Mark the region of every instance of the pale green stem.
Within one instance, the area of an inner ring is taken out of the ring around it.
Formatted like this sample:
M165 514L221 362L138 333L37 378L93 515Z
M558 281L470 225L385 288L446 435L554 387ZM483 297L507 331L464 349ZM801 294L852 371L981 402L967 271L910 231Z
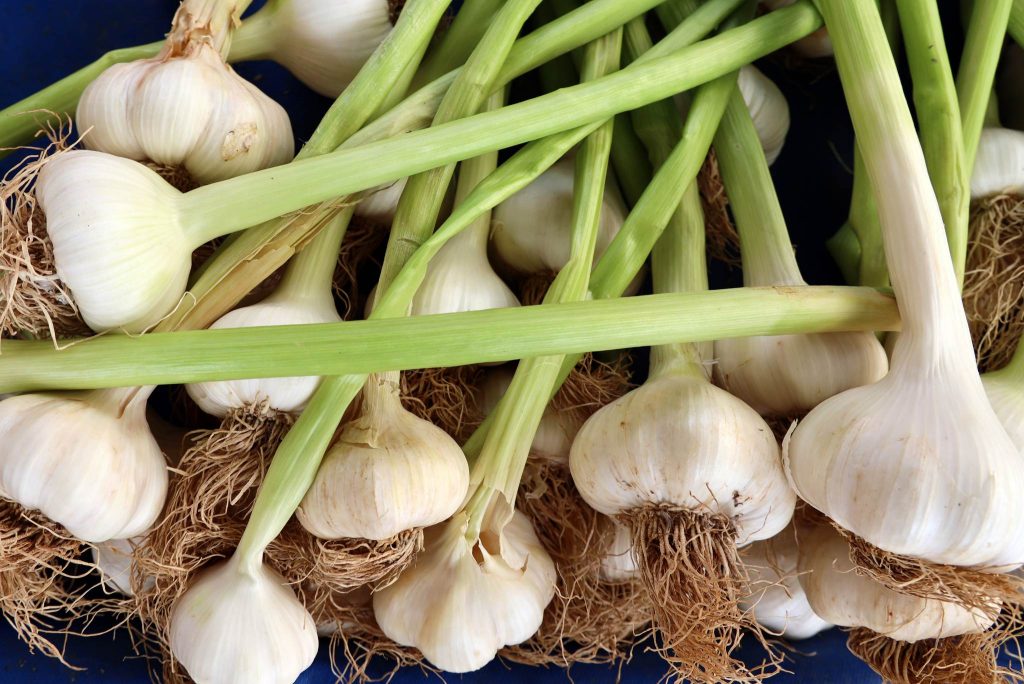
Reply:
M480 41L493 17L503 5L505 0L475 0L463 4L456 15L450 26L440 39L436 47L430 50L414 80L414 87L418 88L442 76L463 64Z
M326 227L319 232L312 242L289 261L282 279L272 296L278 297L283 301L294 301L299 300L313 302L324 307L335 307L332 283L338 260L339 251L349 223L349 216L344 212L335 216Z
M455 206L463 205L481 183L498 168L498 152L494 151L465 161L460 164L455 199ZM453 246L457 244L480 254L486 259L492 212L488 207L460 233L456 235L449 241ZM485 109L491 111L498 109L504 104L505 94L504 90L499 90L488 98Z
M1012 6L1009 18L1007 30L1011 37L1019 46L1024 47L1024 0L1014 0Z
M744 284L748 286L791 285L805 284L799 270L767 162L750 114L738 89L734 88L715 139L715 148L724 185L730 201L730 205L740 237Z
M492 425L471 474L471 500L466 509L469 521L467 537L474 539L479 531L494 494L501 494L509 504L513 505L533 440L549 398L553 392L564 357L557 355L534 357L521 361L508 388L495 410ZM601 219L613 131L613 121L607 120L584 140L575 159L573 210L570 253L568 261L555 278L544 298L545 304L585 300ZM583 60L582 81L591 81L619 69L622 33L618 30L588 45Z

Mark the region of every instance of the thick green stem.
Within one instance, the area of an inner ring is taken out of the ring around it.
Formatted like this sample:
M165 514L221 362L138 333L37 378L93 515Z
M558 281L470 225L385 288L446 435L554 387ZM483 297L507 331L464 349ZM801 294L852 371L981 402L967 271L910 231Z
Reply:
M335 216L325 228L320 231L310 244L300 251L288 264L281 282L273 294L285 301L304 300L314 302L324 307L334 307L332 284L341 244L346 233L349 221L346 213L340 213Z
M800 273L767 162L750 114L738 89L734 88L715 140L715 148L723 181L740 237L744 282L746 286L801 285L805 282Z
M1013 2L1009 18L1007 30L1011 37L1019 46L1024 47L1024 0L1013 0Z
M829 287L742 288L699 293L668 294L414 317L301 326L204 330L131 336L98 336L56 351L50 341L5 340L0 366L0 392L67 390L201 382L261 377L330 376L507 361L541 355L568 354L739 337L855 330L899 330L899 312L892 297L867 288Z
M426 84L431 82L463 64L480 41L493 17L504 4L504 0L476 0L464 4L459 10L450 26L441 38L436 47L430 50L413 82L413 87L417 89Z
M518 367L508 389L495 409L492 425L472 472L470 492L481 495L467 508L470 538L478 534L493 494L500 493L510 505L514 503L531 446L549 397L553 393L564 355L525 358ZM569 259L556 277L545 296L544 304L580 301L585 299L600 226L613 132L613 120L607 120L584 140L575 159L574 193L571 243ZM619 69L622 31L618 30L588 45L585 53L582 80L591 81Z
M957 93L944 39L938 6L930 0L896 0L902 34L913 80L913 95L922 145L933 187L937 195L958 280L962 283L967 247L967 229L970 195Z

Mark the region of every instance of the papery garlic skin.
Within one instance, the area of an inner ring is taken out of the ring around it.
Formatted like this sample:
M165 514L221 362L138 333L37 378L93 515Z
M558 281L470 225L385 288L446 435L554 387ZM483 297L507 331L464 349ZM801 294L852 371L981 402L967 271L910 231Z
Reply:
M850 559L848 543L835 531L824 524L812 530L802 531L798 566L799 580L811 608L825 620L843 627L864 627L892 639L908 642L982 632L995 623L979 611L966 609L958 604L916 597L896 592L873 580L858 573Z
M878 339L871 332L839 332L827 333L722 339L715 342L716 363L714 369L716 383L743 400L762 415L792 416L809 410L828 398L847 389L873 383L884 377L888 369L888 358Z
M972 200L1002 193L1024 195L1024 132L998 127L989 127L982 130L977 150L975 164L970 183Z
M611 543L601 560L600 575L602 579L608 582L622 582L632 580L639 576L639 569L636 557L633 551L633 542L631 530L626 526L621 524L610 518L604 518L601 523L612 525L614 529L614 535Z
M388 637L401 645L415 647L435 666L448 672L461 673L477 670L492 660L501 648L526 641L540 628L545 608L554 596L556 576L554 564L537 538L528 519L517 511L502 529L482 532L479 541L472 542L466 539L467 525L465 514L460 513L447 523L427 531L424 550L415 564L404 571L395 583L374 594L373 601L377 622Z
M800 422L783 445L787 472L800 497L850 531L883 550L943 564L978 567L984 570L1003 571L1024 561L1024 480L1024 462L990 407L971 357L963 360L947 358L945 367L922 369L913 357L900 358L901 354L921 354L903 332L889 375L873 385L848 390L822 403Z
M746 65L739 70L737 84L753 120L769 166L775 162L782 150L790 125L789 107L784 95L775 83L754 66Z
M431 260L426 275L413 300L412 315L426 315L502 308L519 306L520 302L513 292L494 271L487 259L485 243L479 251L474 247L473 236L462 233L445 244ZM469 238L468 242L459 238ZM486 233L482 238L486 242Z
M773 536L790 522L796 499L783 474L777 441L764 420L746 404L700 377L671 375L655 378L596 412L583 426L572 445L570 464L573 480L586 502L597 511L613 516L652 505L666 503L728 516L735 525L739 545Z
M404 531L437 524L449 518L463 503L469 484L469 468L464 454L456 442L443 430L405 410L396 399L378 405L344 427L336 442L327 453L313 482L297 512L298 519L310 533L325 539L350 538L384 540Z
M313 90L327 97L336 98L353 79L374 51L392 30L388 0L347 0L340 2L325 0L289 0L277 3L272 19L274 35L272 57Z
M1020 454L1024 457L1024 385L1019 378L998 371L992 373L988 373L981 376L986 395L997 417Z
M95 544L90 547L90 553L93 561L107 589L131 597L135 595L132 586L133 554L135 548L144 538L138 537L133 539L117 539ZM155 579L148 577L144 581L143 588L148 590L155 586Z
M95 543L137 536L147 531L160 514L166 494L168 481L164 457L146 424L145 403L153 387L60 394L24 394L0 401L0 495L29 509L38 510L82 541Z
M98 152L74 150L52 157L39 173L35 193L46 216L48 234L52 242L57 276L68 286L85 322L96 332L115 329L138 333L154 324L174 308L184 291L191 265L192 242L177 219L177 203L180 193L149 168L129 160Z
M284 578L264 565L246 570L235 556L203 571L176 603L171 617L169 642L172 653L198 684L291 684L313 661L319 648L315 623Z
M294 142L288 117L283 108L233 71L211 46L202 46L191 55L172 57L161 56L111 66L85 89L77 107L76 124L84 133L83 144L88 148L139 161L146 160L174 167L182 167L201 185L285 163L294 155Z
M222 418L231 410L267 402L268 407L281 413L297 413L303 409L321 382L321 376L305 376L301 377L261 378L186 384L186 391L205 413ZM317 300L296 300L286 297L272 295L259 303L233 310L216 321L210 329L242 328L264 326L293 325L340 322L341 318L334 306Z
M739 602L743 610L752 611L757 622L768 629L789 639L798 640L809 638L834 626L816 614L810 606L798 576L798 551L794 530L790 526L771 539L750 544L743 552L743 560L749 574L751 592Z
M520 274L560 271L568 261L571 243L574 178L574 162L572 158L564 158L555 164L524 188L494 208L491 235L491 249L496 258L509 269ZM626 214L625 206L614 186L614 181L610 176L607 181L595 249L595 262L600 258L624 222Z

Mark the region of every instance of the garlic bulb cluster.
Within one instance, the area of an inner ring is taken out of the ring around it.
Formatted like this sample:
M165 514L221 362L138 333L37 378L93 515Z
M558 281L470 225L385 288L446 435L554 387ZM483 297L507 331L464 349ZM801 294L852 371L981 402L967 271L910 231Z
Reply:
M791 525L770 539L752 544L743 551L743 559L749 573L751 593L740 602L742 609L752 611L758 623L775 633L794 640L806 639L824 630L831 628L832 624L821 618L811 609L798 576L798 551L794 529Z
M971 179L971 196L975 199L1002 193L1024 195L1024 132L1005 128L989 127L983 129L979 140L974 168Z
M177 304L185 288L191 265L191 251L206 240L193 236L177 221L175 204L181 194L148 167L129 160L97 152L74 150L53 157L37 176L36 195L46 217L48 234L52 242L57 275L70 289L84 321L96 332L118 328L130 332L141 332L171 311Z
M33 510L37 510L66 528L75 538L94 543L137 536L147 531L161 512L168 484L165 460L146 423L145 406L153 387L60 394L22 394L0 402L0 495Z
M774 434L756 412L734 396L710 384L696 367L692 373L657 373L643 385L597 411L583 426L572 445L570 463L573 479L584 500L596 510L612 517L651 505L667 503L689 509L724 514L734 522L739 545L771 537L784 528L792 516L796 500L784 477Z
M754 66L749 65L741 68L738 75L737 84L754 123L763 150L769 165L773 164L781 153L790 124L789 107L784 95L775 83Z
M567 156L552 166L528 185L495 208L491 233L491 248L496 258L508 269L518 274L531 274L543 272L559 272L568 261L570 253L574 182L574 160ZM626 209L610 175L607 181L595 251L595 262L603 254L625 220Z
M231 410L267 401L268 407L282 413L297 413L303 409L319 385L321 378L317 376L302 377L264 378L186 384L186 391L205 413L222 418ZM211 325L211 329L307 324L339 322L341 318L332 302L324 298L292 298L287 291L278 290L259 303L234 310L223 316Z
M386 0L348 0L341 2L322 0L278 0L270 4L271 14L259 19L266 22L270 36L262 56L278 62L313 90L332 99L337 97L352 80L377 47L393 29L390 19L390 3Z
M824 26L809 35L793 43L792 48L801 56L810 59L817 59L833 56L833 46L827 30ZM795 0L761 0L761 4L771 11L794 4Z
M487 255L487 242L488 226L484 224L468 229L449 240L431 260L426 275L413 300L412 315L438 314L519 306L518 298L492 268Z
M169 642L172 653L196 682L222 684L290 684L314 661L318 648L317 630L313 620L284 578L263 564L248 568L235 556L203 571L176 603L171 617Z
M820 525L811 530L802 530L798 565L799 580L811 608L823 619L842 627L864 627L892 639L908 642L982 632L993 624L993 620L978 610L970 610L957 604L902 594L858 573L850 559L848 543L830 525Z
M184 2L175 18L175 25L162 52L156 57L111 66L83 91L75 117L86 147L126 158L184 168L200 185L288 162L295 149L289 118L283 108L233 71L225 62L219 50L229 39L230 18L221 16L220 8L194 7L197 2Z
M415 647L434 665L447 672L462 673L479 669L492 660L501 648L526 641L536 633L541 624L545 608L554 596L556 577L554 564L537 538L528 519L519 512L509 514L496 512L490 515L478 539L467 539L467 517L461 512L450 521L427 531L424 550L415 564L403 572L395 583L373 595L373 604L377 622L388 637L401 645Z
M846 389L876 382L884 376L888 367L888 360L883 347L872 333L865 332L792 335L727 339L715 341L716 364L713 373L718 384L740 398L763 415L791 416L809 410L826 399Z
M392 382L372 375L363 392L363 415L345 426L326 456L297 513L297 517L307 530L321 538L356 538L383 540L407 530L435 525L449 518L463 503L469 484L469 469L465 456L456 442L443 430L409 412L402 406L396 391L382 384Z

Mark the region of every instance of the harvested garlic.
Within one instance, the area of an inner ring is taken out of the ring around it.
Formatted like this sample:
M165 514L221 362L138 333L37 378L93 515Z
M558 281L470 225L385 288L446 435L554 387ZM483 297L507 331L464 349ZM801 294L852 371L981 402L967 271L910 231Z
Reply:
M498 260L509 269L519 274L531 274L543 272L559 272L568 261L570 252L574 182L574 160L567 156L555 164L524 188L496 207L491 232L491 249ZM614 185L614 180L609 176L607 181L595 251L595 262L603 254L625 220L626 209Z
M982 632L995 622L977 609L970 610L958 604L899 593L857 572L850 558L847 541L828 525L820 525L811 530L802 530L798 566L800 582L810 606L817 615L833 624L845 627L865 627L888 638L908 642Z
M403 178L391 184L374 189L365 194L356 206L355 211L356 216L372 221L390 225L394 218L395 213L402 194L407 184L408 178Z
M799 40L792 44L792 48L801 56L810 59L819 59L833 56L833 47L827 29L823 26L804 38ZM761 0L761 4L769 10L776 10L793 4L796 0Z
M462 505L469 483L469 468L464 454L456 442L443 430L407 411L398 399L396 379L371 376L363 393L363 410L360 417L346 425L324 459L314 481L297 512L297 517L307 530L321 538L354 538L385 540L407 530L435 525L449 518Z
M986 395L997 417L1021 455L1024 456L1024 344L1020 344L1009 365L997 371L987 373L981 376Z
M180 7L163 51L156 57L111 66L83 91L76 113L76 124L84 133L84 146L134 160L148 160L165 165L184 168L200 185L288 162L294 153L294 143L288 117L283 108L239 76L225 62L219 48L227 43L231 17L220 7L212 11L195 7L196 0L186 0Z
M773 164L781 153L790 125L790 116L788 103L778 86L753 65L741 67L738 74L737 83L744 101L750 113L768 164Z
M501 648L526 641L536 633L541 624L546 606L554 596L556 576L554 564L538 540L528 519L519 512L506 513L495 504L477 540L467 538L468 519L464 513L459 513L448 522L427 530L424 549L415 564L404 571L395 583L373 595L375 618L387 637L402 645L418 648L433 665L448 672L461 673L477 670L492 660Z
M751 593L740 602L744 610L752 611L757 622L777 634L793 640L805 639L834 626L814 613L810 606L798 576L798 551L794 529L791 525L769 540L757 542L744 549L743 558L749 573Z
M1024 132L1005 128L992 127L983 129L978 145L975 164L971 179L971 196L975 199L998 194L1024 194Z
M131 539L117 539L95 544L89 549L94 564L99 572L103 583L108 590L120 593L129 597L135 596L132 586L133 554L136 546L144 537L138 537ZM155 580L147 576L142 587L147 590L155 587Z
M22 394L0 402L0 495L41 513L65 527L75 538L94 543L133 537L145 533L161 513L168 482L165 459L146 423L145 405L154 387L101 390L80 393Z
M636 578L639 571L636 557L633 550L633 541L631 532L628 526L620 524L611 518L603 518L601 523L613 526L614 532L611 543L601 560L600 573L602 579L608 582L622 582L631 580Z
M806 411L841 391L877 381L885 374L888 364L884 349L872 333L866 332L828 333L727 339L715 342L715 378L720 385L748 403L761 414L788 416ZM805 286L790 243L784 217L764 157L760 152L751 116L735 95L728 106L715 141L719 166L740 235L744 287Z
M291 684L314 661L318 648L318 636L314 621L283 577L261 563L251 568L242 563L237 555L203 571L176 603L171 616L169 641L171 652L194 680L203 684Z

